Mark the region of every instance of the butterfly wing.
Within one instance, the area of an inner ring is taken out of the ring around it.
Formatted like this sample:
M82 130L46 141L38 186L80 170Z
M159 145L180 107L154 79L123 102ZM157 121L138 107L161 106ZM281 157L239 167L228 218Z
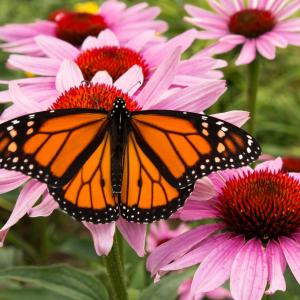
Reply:
M77 109L70 110L61 110L41 112L24 116L4 123L0 125L0 167L12 170L19 171L51 186L63 185L69 181L80 167L95 150L104 137L108 121L107 114L95 110Z
M185 200L189 195L193 188L193 184L183 189L177 189L172 186L160 172L160 167L155 165L143 150L138 142L133 132L130 132L128 136L128 141L124 152L123 175L121 195L119 196L120 210L121 216L129 221L144 223L149 223L161 219L166 219L174 212L183 205Z
M111 142L108 128L109 124L107 113L94 110L82 109L73 109L42 112L20 117L0 125L0 166L10 170L16 170L46 183L50 193L59 204L62 210L80 221L86 220L95 223L110 222L118 218L118 211L116 199L112 194L111 181Z
M62 210L66 212L79 221L87 221L95 223L107 223L116 220L119 214L119 210L117 202L117 197L112 193L111 174L111 140L109 132L106 131L102 141L99 145L81 167L70 181L63 186L55 187L49 187L49 192L58 202Z
M257 159L261 151L257 142L243 130L231 124L207 115L186 112L170 111L144 111L132 113L130 124L138 145L145 154L159 170L164 178L174 187L179 188L188 186L196 181L200 177L205 176L214 171L230 168L235 168L243 166L252 162Z

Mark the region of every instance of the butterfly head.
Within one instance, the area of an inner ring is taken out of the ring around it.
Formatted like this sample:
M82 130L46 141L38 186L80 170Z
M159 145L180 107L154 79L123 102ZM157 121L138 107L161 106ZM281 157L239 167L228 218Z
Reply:
M127 118L128 116L129 118L130 114L126 107L126 103L124 99L120 97L117 97L113 103L113 107L111 111L110 112L110 117L112 117L116 115L122 115L126 114Z

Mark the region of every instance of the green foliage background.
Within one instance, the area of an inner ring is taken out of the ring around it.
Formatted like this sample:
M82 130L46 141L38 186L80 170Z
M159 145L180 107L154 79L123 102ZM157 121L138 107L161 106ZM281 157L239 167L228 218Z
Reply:
M89 300L94 299L108 299L107 293L104 286L108 285L105 270L102 264L102 260L95 254L90 236L82 226L63 214L57 212L47 218L30 219L26 217L15 226L8 235L5 248L0 249L0 276L0 300L27 299ZM300 136L299 132L300 116L300 48L291 47L279 51L275 61L262 61L257 113L256 135L263 147L264 152L273 155L300 155ZM186 272L168 276L157 285L153 286L152 281L144 269L144 260L138 257L124 244L125 262L125 267L130 288L130 299L154 300L159 299L175 299L177 287L182 280L188 276ZM19 22L30 22L38 18L46 18L49 12L62 7L71 8L80 0L0 0L0 24ZM246 67L236 68L233 63L236 53L231 53L221 57L229 61L229 67L224 70L228 85L228 91L210 111L215 112L236 109L244 109L246 84ZM159 1L149 0L149 4L161 6L162 11L161 18L169 23L170 29L167 35L171 37L192 27L182 21L184 14L183 5L188 2L179 0L163 0ZM4 224L10 213L17 195L18 191L0 196L0 224ZM287 272L289 293L277 293L271 299L300 299L300 288L291 275ZM5 63L8 55L0 52L0 79L20 78L24 74L6 70ZM198 41L194 44L188 56L205 46L205 42ZM193 0L189 2L203 6L207 6L205 0ZM125 1L130 4L137 3L141 1ZM44 265L44 267L26 267L26 266ZM57 263L66 265L52 265Z

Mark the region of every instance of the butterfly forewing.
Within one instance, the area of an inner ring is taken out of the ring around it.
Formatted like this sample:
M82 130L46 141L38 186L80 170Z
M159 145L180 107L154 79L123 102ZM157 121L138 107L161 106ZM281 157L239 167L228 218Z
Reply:
M7 169L20 171L25 174L37 179L50 185L61 185L70 180L73 176L75 172L93 152L103 137L104 133L104 129L107 125L107 114L95 110L73 109L71 110L62 110L41 112L21 117L4 123L0 125L0 166Z
M147 157L151 160L168 182L176 188L180 188L188 186L199 178L205 176L214 171L230 168L235 168L243 166L252 162L257 159L260 153L260 148L257 142L243 130L227 122L209 116L192 113L172 111L141 111L132 114L131 127L136 137L136 140Z
M120 208L121 216L129 221L149 223L161 219L166 219L174 212L183 205L185 200L189 195L193 188L193 185L183 189L176 189L168 182L160 172L159 166L154 165L151 160L141 148L132 132L128 135L128 140L124 155L122 190L120 197Z

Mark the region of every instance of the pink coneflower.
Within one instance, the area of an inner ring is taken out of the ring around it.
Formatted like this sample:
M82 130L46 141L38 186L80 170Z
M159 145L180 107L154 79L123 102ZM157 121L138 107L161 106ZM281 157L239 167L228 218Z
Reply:
M223 288L218 288L215 290L210 292L204 293L200 293L193 297L190 294L190 290L192 282L192 281L191 277L183 282L182 283L178 289L178 300L201 300L205 299L214 300L219 300L232 299L231 295L229 291Z
M279 290L285 291L286 287L284 276L286 262L299 283L300 280L300 173L287 173L282 170L282 159L262 163L253 170L249 167L233 170L219 171L199 181L197 195L192 195L182 210L178 214L183 221L210 218L214 218L217 222L199 226L164 244L152 252L147 262L147 266L151 273L158 276L173 270L179 270L196 264L200 264L193 278L191 289L191 295L211 291L220 286L230 278L230 288L233 298L237 300L258 300L262 298L268 284L267 294L272 294ZM203 187L207 192L203 199L199 192Z
M43 20L28 24L9 24L0 27L0 38L7 43L1 44L2 49L9 52L33 54L38 55L42 54L39 48L36 44L34 37L40 34L57 37L70 43L75 46L81 46L82 42L89 36L96 36L101 32L106 29L112 30L122 42L126 42L138 35L145 30L153 30L158 33L166 31L168 27L166 22L154 19L159 15L160 11L159 7L148 7L148 3L141 3L128 8L125 3L119 1L107 0L101 5L96 13L67 11L63 9L49 14L49 20Z
M77 64L82 72L85 80L89 80L99 71L107 71L114 81L116 80L130 68L134 65L138 65L142 68L145 81L150 79L154 71L164 58L176 48L180 46L182 53L189 48L195 39L196 35L196 30L192 29L181 34L168 41L159 43L151 43L155 38L155 31L146 31L137 36L126 43L122 43L112 31L107 29L103 31L96 37L88 37L83 43L82 47L78 49L66 42L53 37L45 36L38 36L34 39L45 57L37 57L18 55L11 55L8 60L9 66L27 72L47 77L55 77L64 59L71 60ZM222 78L223 73L214 69L227 65L224 61L215 59L208 57L200 57L181 61L177 69L177 75L174 79L173 85L182 86L197 84L204 79ZM33 82L34 88L38 86L39 79L35 78ZM42 83L46 78L41 78Z
M248 64L252 62L256 57L257 53L268 59L274 59L275 55L276 47L285 48L288 44L300 46L300 37L299 18L288 19L291 15L298 11L300 4L299 0L288 1L276 0L242 0L232 1L206 0L215 12L211 12L191 5L186 5L186 11L193 17L185 17L187 21L203 29L199 34L199 38L204 40L208 39L217 40L215 44L205 49L203 53L218 54L230 51L237 46L242 46L240 54L236 62L237 65Z
M149 232L147 236L146 245L147 243L147 252L151 252L160 245L177 236L187 231L188 231L189 227L186 224L182 223L176 228L175 229L171 229L168 222L166 221L161 220L160 222L151 224Z
M136 92L143 80L143 73L141 67L134 65L127 72L114 82L109 74L105 71L100 71L96 73L88 85L83 82L84 77L77 64L71 61L64 61L56 77L56 85L47 79L38 89L26 86L26 81L31 79L20 80L24 87L19 86L17 81L10 83L9 95L14 105L6 109L2 116L2 120L14 118L27 113L49 109L49 107L61 108L82 107L110 109L113 101L117 96L122 96L127 103L128 108L132 110L143 109L163 109L184 110L199 112L204 110L214 103L225 90L225 82L218 80L205 81L201 84L179 89L168 90L176 75L180 57L180 49L177 49L166 58L137 96ZM20 193L14 209L9 219L0 231L0 241L3 242L10 227L26 214L34 217L48 215L59 206L48 193L45 185L13 171L0 170L0 192L5 192L15 189L27 181L27 183ZM141 257L144 253L146 225L129 223L120 218L117 222L106 224L95 224L82 222L91 232L94 240L96 250L99 255L107 254L112 248L115 225L120 230L127 241ZM240 127L248 118L248 113L235 111L214 115ZM57 87L49 94L44 91L49 84ZM40 196L44 196L42 202L34 207ZM105 94L105 101L101 98Z

